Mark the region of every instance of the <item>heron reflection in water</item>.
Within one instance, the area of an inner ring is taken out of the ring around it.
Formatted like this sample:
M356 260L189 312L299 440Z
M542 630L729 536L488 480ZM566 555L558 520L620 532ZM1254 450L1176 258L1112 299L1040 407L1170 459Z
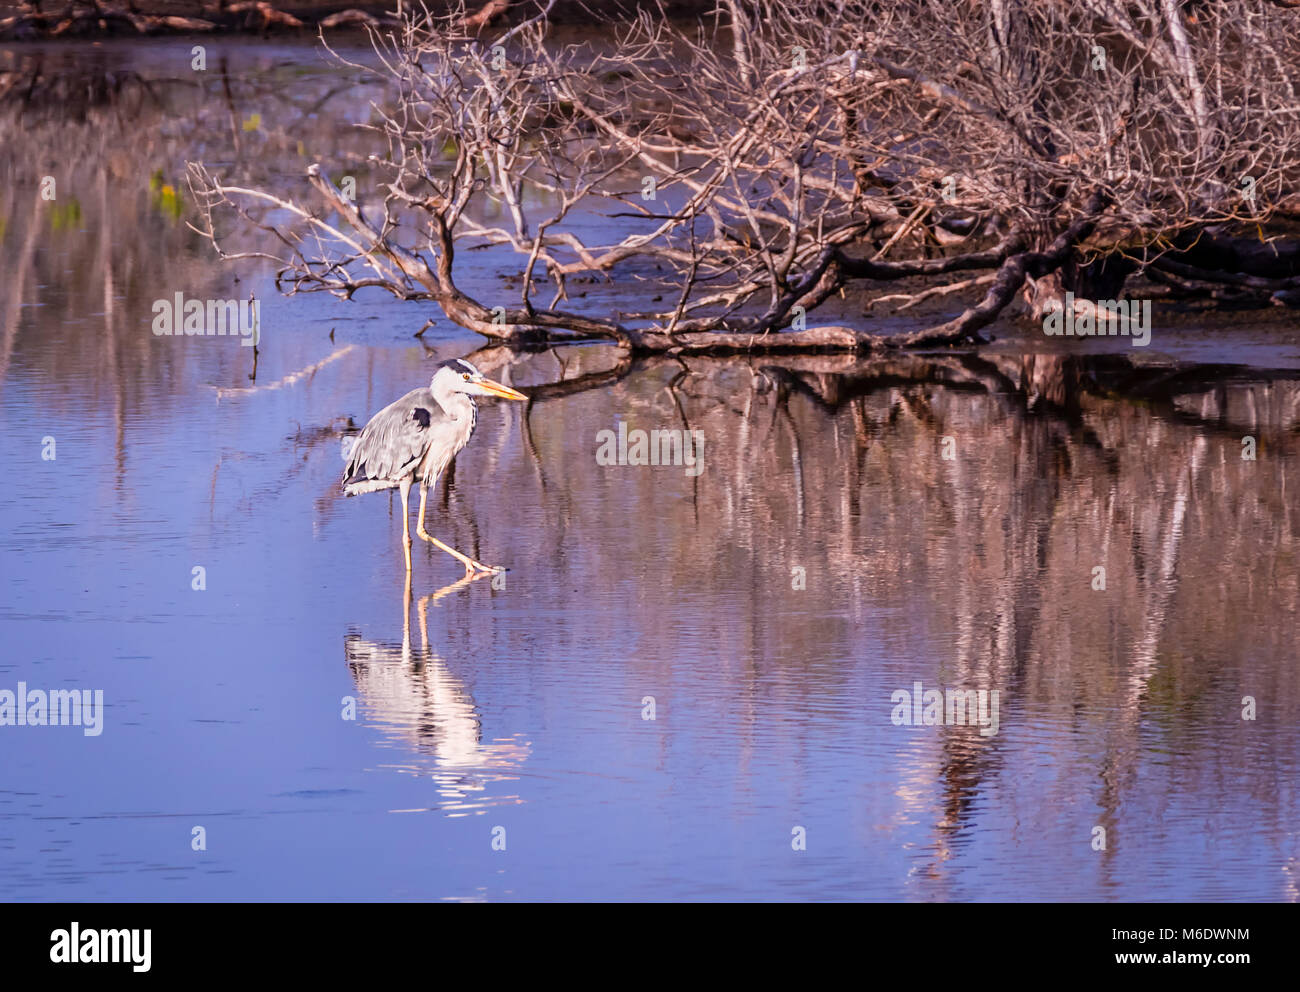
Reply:
M391 746L412 750L417 754L431 757L436 767L431 775L442 798L439 808L453 816L483 811L487 803L471 800L472 794L483 793L491 783L515 778L512 774L531 754L531 743L518 738L483 743L481 723L474 699L466 685L429 644L427 616L428 605L465 588L488 573L467 574L458 581L418 600L420 648L412 649L410 632L411 576L407 572L403 598L403 638L401 644L368 640L353 632L345 637L345 656L359 696L360 708L372 725L381 730ZM522 801L518 796L493 796L490 805Z

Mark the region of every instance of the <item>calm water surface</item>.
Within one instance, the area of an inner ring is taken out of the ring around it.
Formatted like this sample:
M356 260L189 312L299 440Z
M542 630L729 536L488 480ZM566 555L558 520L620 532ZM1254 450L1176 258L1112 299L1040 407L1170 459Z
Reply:
M188 45L0 48L0 257L0 452L7 475L0 492L0 688L100 688L107 704L102 736L70 728L0 727L0 897L11 900L1074 899L1295 900L1300 893L1300 691L1296 647L1300 578L1300 346L1285 324L1177 325L1139 355L1124 347L1046 354L1011 336L978 355L626 364L606 346L515 356L489 349L472 360L535 397L530 405L482 404L477 434L431 502L430 530L476 557L510 566L503 582L461 582L457 563L417 541L409 605L400 550L400 502L386 494L341 498L342 438L392 399L429 379L435 360L474 352L483 342L441 321L416 341L428 308L380 298L278 297L267 269L221 265L190 230L182 163L194 157L287 185L316 157L364 169L367 87L302 46L211 45L207 77L189 71ZM248 296L264 301L261 354L228 338L157 338L149 332L155 298ZM915 685L999 690L999 729L895 726L891 694ZM597 465L597 432L619 426L703 431L705 470ZM508 261L485 259L465 288L490 295ZM43 175L59 179L53 204L36 196ZM1259 439L1258 460L1240 458L1245 434ZM643 290L614 284L590 292L630 296Z

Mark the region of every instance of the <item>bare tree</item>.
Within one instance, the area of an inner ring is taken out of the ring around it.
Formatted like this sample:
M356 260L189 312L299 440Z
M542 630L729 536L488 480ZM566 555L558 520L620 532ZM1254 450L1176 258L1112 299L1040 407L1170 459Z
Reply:
M307 169L310 199L234 184L195 163L190 184L203 208L201 230L226 257L274 257L287 292L327 291L343 297L373 286L410 300L432 300L454 321L490 338L511 341L607 338L638 352L861 350L967 342L1020 300L1036 318L1071 292L1081 300L1119 296L1129 278L1145 275L1169 295L1284 302L1300 287L1300 248L1288 227L1300 203L1300 14L1269 0L1216 4L1152 0L938 0L756 3L724 0L715 15L683 30L651 11L612 27L608 45L559 45L547 38L551 0L493 38L459 13L410 13L396 32L371 31L378 65L392 99L375 108L373 164L382 177L380 202L347 199L320 163ZM916 333L883 337L839 326L805 327L809 314L845 288L903 281L895 305L978 287L985 292L954 318ZM661 283L662 309L590 315L566 305L572 278L615 275ZM457 256L474 249L515 252L522 262L518 301L475 300L456 284ZM275 247L230 248L217 220L229 209L261 229Z

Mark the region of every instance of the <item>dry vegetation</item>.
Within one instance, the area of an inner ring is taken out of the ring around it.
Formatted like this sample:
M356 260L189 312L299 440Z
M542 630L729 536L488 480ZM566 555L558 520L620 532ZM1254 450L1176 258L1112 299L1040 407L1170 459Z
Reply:
M485 336L509 342L604 338L637 352L864 349L971 343L1000 315L1025 310L1036 318L1071 292L1082 300L1119 297L1140 276L1147 295L1216 300L1225 305L1291 304L1300 293L1300 247L1293 224L1300 212L1300 12L1280 0L1215 4L1174 0L916 0L824 3L725 1L714 14L683 27L652 11L610 27L607 46L559 45L548 39L550 3L534 4L534 16L473 35L464 14L409 13L396 30L371 30L378 66L389 96L371 120L379 188L346 197L325 162L310 166L302 191L251 188L200 163L191 167L190 185L202 208L201 229L226 257L272 256L287 292L326 291L343 297L376 286L404 299L434 301L450 319ZM839 326L811 326L816 308L855 283L887 287L893 303L974 291L970 304L954 318L915 333L883 337ZM574 277L652 274L661 282L662 307L654 312L592 314L570 304ZM520 257L519 296L509 301L472 298L456 282L466 251L485 247ZM233 214L270 234L275 250L230 248Z

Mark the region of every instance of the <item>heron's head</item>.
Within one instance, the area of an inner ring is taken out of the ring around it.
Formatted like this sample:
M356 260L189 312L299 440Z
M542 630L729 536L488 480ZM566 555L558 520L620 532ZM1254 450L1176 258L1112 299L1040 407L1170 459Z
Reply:
M527 400L526 396L505 385L486 378L470 363L464 359L457 358L441 362L431 382L431 390L435 393L462 393L474 396L490 396L520 401Z

